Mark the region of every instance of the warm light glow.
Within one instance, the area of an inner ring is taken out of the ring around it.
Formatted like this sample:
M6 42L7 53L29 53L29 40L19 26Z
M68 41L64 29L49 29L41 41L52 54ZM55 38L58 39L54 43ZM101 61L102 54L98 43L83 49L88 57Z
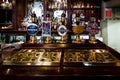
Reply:
M4 8L10 8L11 10L12 6L12 3L7 0L3 0L3 3L1 3L1 7Z
M32 52L31 48L29 51L28 49L28 52Z
M10 1L6 0L7 5L9 2Z
M49 65L52 65L51 62L38 62L40 63L36 63L36 65L47 65L45 66Z
M98 49L94 50L98 53L102 52Z
M82 63L86 66L90 66L93 65L88 62L84 62Z
M27 63L27 65L31 65L31 63Z
M61 2L61 0L57 0L57 2Z
M10 73L10 69L9 68L6 70L6 74L9 74Z

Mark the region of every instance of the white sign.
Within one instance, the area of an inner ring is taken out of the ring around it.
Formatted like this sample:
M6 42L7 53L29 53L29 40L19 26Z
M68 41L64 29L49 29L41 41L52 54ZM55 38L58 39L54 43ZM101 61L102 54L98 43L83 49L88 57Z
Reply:
M58 34L61 36L65 36L67 33L67 29L64 25L60 25L62 26L59 26L58 30Z

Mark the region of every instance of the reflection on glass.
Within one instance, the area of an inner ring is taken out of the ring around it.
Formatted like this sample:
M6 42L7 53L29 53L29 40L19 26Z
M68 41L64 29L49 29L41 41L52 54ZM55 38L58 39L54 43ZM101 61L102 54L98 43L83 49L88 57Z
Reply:
M13 35L11 36L10 37L9 43L10 41L10 43L17 42L21 42L19 41L26 42L26 37L21 35L16 35L18 36Z
M43 13L43 2L40 0L34 0L34 2L32 3L28 3L28 10L27 14L28 12L27 16L31 16L34 11L35 13L37 17L37 18L42 17Z
M5 34L1 34L0 39L1 37L1 43L5 43L6 41L6 35Z
M43 11L43 2L39 1L34 1L33 8L32 7L32 12L34 12L35 11L37 18L41 17L42 19Z
M32 22L32 14L35 13L37 19L35 23L40 27L41 27L41 24L43 20L43 12L44 14L43 7L43 0L35 0L32 2L28 2L27 9L28 10L26 15L24 19L21 24L21 28L22 28L26 27L28 24ZM21 29L20 28L20 30L21 30ZM22 30L23 30L24 29L22 29Z
M65 11L63 10L58 10L54 11L54 17L57 18L61 18L61 14Z
M12 3L7 0L3 0L3 1L0 6L4 9L12 9Z
M63 10L56 10L53 12L52 23L52 30L57 30L57 29L61 24L61 19L62 21L61 16L65 11L66 17L67 19L67 11ZM66 18L65 20L65 24L68 24L66 22Z
M47 3L49 4L48 7L50 9L66 9L67 7L67 0L53 0L52 3L51 1L51 0L48 1L51 2L51 3Z

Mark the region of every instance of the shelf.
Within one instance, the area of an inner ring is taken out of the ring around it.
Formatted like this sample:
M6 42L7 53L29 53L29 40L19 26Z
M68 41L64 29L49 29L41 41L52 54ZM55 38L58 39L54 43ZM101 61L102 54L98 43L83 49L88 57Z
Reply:
M12 30L2 30L4 29L0 30L1 33L8 33L15 34L19 34L23 33L26 34L27 32L28 31L24 31Z
M59 8L49 9L49 8L46 10L50 11L61 10L67 10L67 8L61 8L57 9Z
M70 8L73 10L95 10L100 9L102 8Z
M0 25L12 25L12 23L0 23Z
M6 8L1 8L0 6L0 10L8 11L12 11L12 9Z

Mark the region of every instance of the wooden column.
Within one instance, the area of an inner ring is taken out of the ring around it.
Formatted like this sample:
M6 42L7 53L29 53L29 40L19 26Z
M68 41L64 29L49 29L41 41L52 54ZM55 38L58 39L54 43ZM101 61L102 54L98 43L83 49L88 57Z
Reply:
M26 0L16 0L16 22L15 20L16 24L16 29L18 29L21 25L21 23L25 16L26 4ZM14 15L13 16L14 18Z

